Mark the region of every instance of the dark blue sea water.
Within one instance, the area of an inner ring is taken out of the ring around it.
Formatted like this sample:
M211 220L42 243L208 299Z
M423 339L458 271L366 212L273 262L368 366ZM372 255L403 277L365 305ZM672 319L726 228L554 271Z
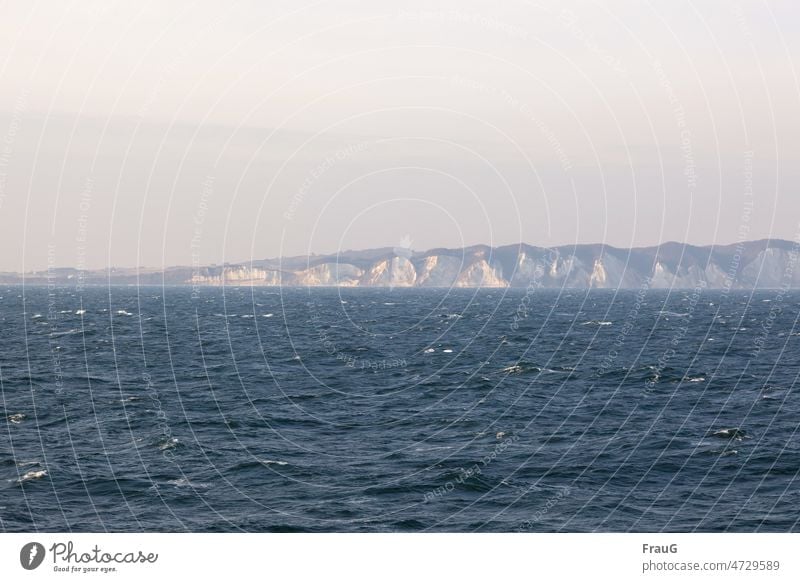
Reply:
M786 292L628 291L451 290L203 288L195 298L188 287L57 288L1 287L0 529L7 531L505 531L790 531L800 529L800 396L795 389L800 351L800 295Z

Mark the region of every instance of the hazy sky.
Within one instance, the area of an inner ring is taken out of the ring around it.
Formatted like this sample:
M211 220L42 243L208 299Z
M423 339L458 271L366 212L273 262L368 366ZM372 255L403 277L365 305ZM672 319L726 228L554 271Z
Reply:
M442 2L400 3L371 0L344 2L273 1L225 2L169 1L89 2L10 0L0 10L0 270L42 269L48 264L89 267L211 263L411 243L413 249L474 244L606 242L618 246L651 245L674 239L703 244L767 237L796 238L800 219L800 6L794 1Z

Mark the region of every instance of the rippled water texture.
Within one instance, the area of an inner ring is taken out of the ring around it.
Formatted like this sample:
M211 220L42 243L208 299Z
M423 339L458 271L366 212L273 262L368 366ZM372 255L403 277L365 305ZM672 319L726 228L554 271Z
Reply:
M204 288L193 298L191 288L117 287L86 290L0 287L2 401L0 405L0 527L4 530L143 531L797 531L800 408L794 388L798 369L800 295L776 291L720 293L707 291L547 292L528 290L451 290Z

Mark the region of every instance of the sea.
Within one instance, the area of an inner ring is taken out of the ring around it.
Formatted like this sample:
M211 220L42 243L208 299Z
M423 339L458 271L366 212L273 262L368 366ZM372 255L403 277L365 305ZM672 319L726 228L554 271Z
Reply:
M17 532L786 532L800 530L800 395L796 389L800 357L800 294L787 290L619 290L202 287L122 286L1 286L0 295L0 531Z

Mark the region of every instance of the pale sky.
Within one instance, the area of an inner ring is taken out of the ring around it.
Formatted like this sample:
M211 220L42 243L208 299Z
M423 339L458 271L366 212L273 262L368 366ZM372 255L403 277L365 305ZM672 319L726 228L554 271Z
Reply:
M524 242L541 246L603 242L625 248L675 240L703 244L772 237L795 239L800 229L800 7L796 1L616 1L612 2L430 1L399 4L380 0L338 2L274 1L35 2L11 0L0 7L0 270L40 270L48 265L85 267L190 265L397 245L410 241L413 249Z

